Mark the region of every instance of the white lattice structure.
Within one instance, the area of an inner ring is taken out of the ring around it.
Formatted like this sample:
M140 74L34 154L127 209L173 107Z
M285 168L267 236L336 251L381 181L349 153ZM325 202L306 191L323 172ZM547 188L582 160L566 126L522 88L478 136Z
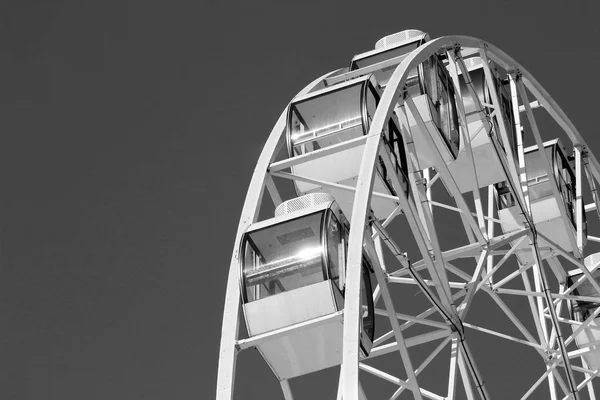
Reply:
M507 54L489 43L471 37L449 36L430 40L427 34L412 29L379 40L374 50L353 56L350 69L329 73L311 83L293 99L274 126L257 164L243 208L231 262L224 313L216 398L233 399L237 355L256 347L281 383L283 399L293 399L289 379L339 365L338 399L351 400L374 398L456 399L460 392L467 398L497 399L488 383L503 377L482 375L480 359L465 335L471 330L485 337L504 340L539 358L538 371L521 398L579 399L595 397L593 383L600 372L600 324L595 323L600 311L600 257L591 250L600 239L587 230L587 212L591 229L597 225L600 166L574 125L534 77ZM485 312L504 321L506 329L483 327L469 312L482 299L494 305ZM394 391L371 393L360 383L363 376L372 376L396 385ZM442 384L421 378L428 367L436 363L446 368ZM410 304L398 300L398 294L415 290L419 293ZM259 220L259 211L271 206L274 216ZM523 307L513 307L507 298L521 298ZM414 356L416 349L427 354L418 364ZM519 361L510 363L518 374ZM247 331L239 334L242 320ZM395 361L378 363L384 357Z

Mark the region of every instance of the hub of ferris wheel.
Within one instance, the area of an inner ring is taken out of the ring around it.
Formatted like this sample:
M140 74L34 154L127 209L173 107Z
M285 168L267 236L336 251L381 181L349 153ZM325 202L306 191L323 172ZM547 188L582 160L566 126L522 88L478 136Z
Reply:
M482 375L481 360L465 338L469 329L511 342L540 357L540 369L519 398L579 399L582 392L595 399L593 382L600 373L600 268L600 253L592 253L600 239L588 233L586 214L600 215L596 188L600 180L600 166L572 122L539 83L523 67L495 46L472 37L452 36L433 39L419 30L407 30L379 39L374 49L354 56L349 66L315 80L291 100L276 124L257 163L240 220L230 268L224 315L216 399L233 399L237 356L255 347L281 385L281 398L293 399L292 379L334 367L339 368L338 397L347 400L373 398L457 399L459 386L467 398L494 399L493 377ZM498 307L488 312L504 317L512 333L479 325L467 314L484 295ZM442 362L449 370L442 390L421 376L431 362ZM394 392L384 395L361 383L364 374L395 384ZM417 288L422 309L395 300L394 292ZM396 355L394 373L371 363L384 355ZM429 345L429 355L419 366L412 360L411 348ZM522 296L526 311L511 309L503 299L508 296ZM459 226L444 226L447 213L459 215ZM393 223L412 236L411 245L392 228ZM462 237L463 244L448 246L447 235Z

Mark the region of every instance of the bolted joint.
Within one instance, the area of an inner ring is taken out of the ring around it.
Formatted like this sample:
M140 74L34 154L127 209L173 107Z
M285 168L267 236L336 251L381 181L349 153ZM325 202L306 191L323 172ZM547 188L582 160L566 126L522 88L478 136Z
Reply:
M545 364L550 367L551 366L552 366L556 358L555 354L549 350L545 350L546 357L544 359Z
M427 187L427 180L424 178L418 178L420 179L415 179L415 184L419 186Z

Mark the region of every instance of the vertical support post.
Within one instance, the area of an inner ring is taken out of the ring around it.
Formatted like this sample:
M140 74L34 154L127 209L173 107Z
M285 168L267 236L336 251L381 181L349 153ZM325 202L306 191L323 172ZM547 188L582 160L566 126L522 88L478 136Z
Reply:
M556 306L553 304L548 306L551 307L555 307L555 308L555 312L557 316L560 316L562 308L562 304L563 305L565 300L559 300ZM554 348L554 343L556 339L557 332L553 329L551 333L549 341L549 345ZM566 289L566 285L562 283L560 284L559 285L559 294L563 295Z
M462 352L462 349L458 348L458 364L463 385L468 400L475 400L474 394L469 377L468 371L466 366Z
M457 370L458 354L459 349L458 348L458 338L454 337L451 343L450 365L449 372L448 385L447 400L454 400L456 393L456 378L457 378L456 374Z
M281 380L280 383L284 396L284 399L287 400L294 400L294 399L289 382L288 380Z
M538 326L537 322L539 321L542 334L540 336L542 344L548 345L549 337L548 329L544 312L543 300L540 296L536 298L537 304L537 310L538 316L534 320ZM556 400L556 381L554 377L555 372L552 366L547 366L547 378L551 400ZM535 292L542 292L540 272L538 268L532 268L534 279ZM528 282L527 271L523 271L523 276L524 282ZM528 290L526 285L526 290Z
M466 288L468 288L467 293L462 303L457 307L457 311L461 320L465 320L467 312L468 312L473 300L474 296L477 292L476 288L476 284L479 280L483 270L484 262L487 258L488 249L484 249L480 255L473 275Z
M556 381L554 377L555 369L550 370L552 368L551 367L547 365L546 368L551 371L549 372L547 377L550 394L550 400L557 400L556 392Z
M514 155L509 138L507 129L501 110L502 109L497 92L493 74L488 63L489 62L485 48L481 48L479 52L481 58L487 85L490 91L491 98L498 124L501 140L504 146L506 158L508 165L507 177L509 182L514 182L515 192L515 196L519 204L524 203L523 194L524 193L516 191L517 187L515 183L519 182L517 165L514 159Z
M372 135L367 140L364 147L362 159L358 176L352 214L350 223L349 244L346 272L346 282L344 306L343 345L341 376L343 380L342 394L343 400L359 400L359 348L360 344L361 284L363 248L365 237L365 226L370 208L371 193L374 182L375 164L379 151L381 135ZM382 114L377 110L370 130L379 129L380 133L383 122L376 118Z
M477 389L480 395L481 399L485 400L489 400L490 396L486 388L482 379L482 376L477 366L469 348L469 347L463 337L459 344L460 346L460 351L459 356L462 355L463 357L463 362L466 361L469 367L469 371L477 387ZM461 372L462 375L462 369Z
M494 223L493 219L494 215L495 197L494 189L493 185L488 185L488 208L487 212L488 216L487 227L487 235L489 241L494 237ZM487 258L487 274L491 274L494 264L494 257L491 253ZM488 280L490 285L493 285L493 276L490 276Z
M273 178L269 173L265 178L265 184L268 191L275 207L277 207L282 203L282 199L279 192L276 187Z
M588 392L590 399L591 400L596 400L596 398L593 385L593 381L590 375L591 374L585 373L585 380L589 380L586 386L587 386ZM587 369L591 369L584 357L582 355L581 359L583 367Z
M548 326L547 328L546 319L544 315L544 309L543 300L540 296L536 298L537 304L538 320L541 321L541 326L543 334L545 339L544 338L545 343L548 343L549 339ZM541 280L540 273L538 268L532 268L534 278L535 292L542 292Z
M595 179L590 168L588 158L586 152L582 156L583 167L588 181L594 202L597 214L600 219L600 195L598 189L596 185Z
M539 275L541 287L550 315L553 328L555 332L567 377L568 388L574 400L579 400L579 396L577 387L570 360L562 334L555 308L547 282L547 278L542 264L542 260L537 242L537 233L533 230L531 239L532 243L531 247L534 257Z
M381 241L381 236L379 235L374 235L374 244L376 253L378 258L380 262L381 267L387 275L387 269L385 263ZM376 307L378 301L380 298L382 293L380 285L378 285L374 292L373 302ZM375 230L373 230L374 234L375 234Z
M546 324L545 319L540 320L540 318L543 318L543 312L539 314L535 301L531 296L527 296L527 298L534 323L535 323L536 329L540 343L544 346L548 346L547 331L541 326ZM522 279L525 290L529 292L533 292L527 270L523 270L521 274ZM539 291L539 279L536 279L536 291ZM539 300L538 305L542 305L541 301L542 299L538 297ZM536 274L535 269L533 274Z
M340 369L340 373L338 381L338 386L336 400L342 400L343 396L343 374L341 366Z
M575 212L576 220L576 238L577 246L580 252L584 251L583 250L583 216L584 210L582 200L582 155L581 146L577 145L574 147L575 161L575 177L576 199L575 203L576 213Z
M423 170L424 176L424 178L426 182L426 196L428 203L430 211L430 214L433 215L433 207L431 203L432 197L432 192L430 184L431 178L431 168L427 168Z
M513 109L513 113L515 120L515 125L517 148L518 166L519 180L524 197L527 212L531 212L526 172L525 166L524 153L523 128L520 120L520 116L518 96L518 92L514 75L509 73L509 82L511 93L511 101Z
M462 96L460 83L457 70L455 56L452 51L447 51L449 70L455 91L456 103L462 135L462 139L466 150L467 156L470 161L471 172L474 180L474 187L472 192L476 210L479 227L481 232L485 232L485 222L483 214L483 208L480 196L479 186L476 167L471 144L471 135L468 128L468 125L464 108L464 102ZM462 75L466 83L471 81L470 77Z
M431 212L433 208L426 193L423 197L422 189L422 185L417 184L417 177L419 174L420 167L414 144L405 106L403 105L395 108L398 119L400 123L400 127L406 153L405 154L407 158L408 177L411 189L414 195L415 201L415 207L417 211L419 219L421 220L421 227L423 227L425 236L430 240L430 235L425 220L423 208L423 203L426 201ZM429 186L429 179L427 182Z

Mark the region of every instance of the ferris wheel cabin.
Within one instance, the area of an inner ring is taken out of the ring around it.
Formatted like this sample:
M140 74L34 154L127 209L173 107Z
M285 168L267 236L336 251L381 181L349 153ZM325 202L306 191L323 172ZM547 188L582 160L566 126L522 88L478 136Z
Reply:
M342 359L343 325L340 311L344 309L344 295L349 224L341 209L330 195L323 193L314 193L284 202L276 210L275 217L251 225L243 237L240 250L242 303L248 332L250 337L280 330L280 334L258 344L257 348L278 379L287 379L341 364ZM371 277L372 268L368 258L365 254L363 258L361 289L361 300L363 315L361 322L360 342L362 356L366 358L372 346L374 331L374 310ZM284 329L298 326L308 323L303 329ZM321 318L321 323L309 323Z
M381 94L378 83L372 75L362 77L298 97L290 103L287 125L288 150L292 158L359 138L367 134ZM389 175L396 173L403 185L402 190L408 191L407 168L403 141L394 117L391 117L384 129L384 142L390 151L395 171L388 171L381 160L378 164L373 191L389 197L374 197L371 206L377 218L386 218L397 205L391 196L396 194ZM293 174L322 181L355 187L365 144L361 145L294 165L291 169ZM354 197L352 193L335 187L305 182L295 181L298 194L326 192L331 194L345 213L351 216Z
M574 287L572 294L575 296L588 297L599 297L598 293L591 283L586 279L581 271L578 269L569 272L568 277L568 284L569 288ZM581 300L571 300L569 310L571 319L580 322L585 323L590 318L600 305L596 302ZM596 316L585 328L575 335L575 340L578 346L583 349L593 342L600 342L600 325L599 316ZM596 282L600 282L600 253L595 253L585 258L584 263L586 268L590 271ZM600 344L591 347L589 352L585 353L584 357L591 370L598 370L600 367ZM578 326L573 326L573 332L577 330Z
M549 177L544 166L544 161L536 145L525 149L525 163L529 193L529 198L532 215L537 231L566 251L573 253L576 234L576 185L581 183L576 182L572 166L569 162L559 141L555 139L544 143L544 149L552 165L553 175ZM504 181L496 186L499 214L502 230L506 233L523 228L525 221L512 193ZM516 252L519 262L524 265L534 263L534 257L529 247L529 241L523 241ZM560 195L559 203L554 195L552 187L553 182L557 184ZM550 251L544 249L544 243L540 243L540 248L542 259L550 255ZM562 209L566 212L570 229L565 230L562 214ZM582 211L584 231L583 237L585 245L586 237L585 212Z
M407 90L418 111L418 119L422 120L443 160L447 164L455 160L460 146L459 126L454 87L449 74L443 63L442 56L435 54L410 72L407 81ZM385 37L377 42L375 50L357 55L352 59L350 70L355 71L359 70L372 71L382 87L386 86L392 74L396 68L410 53L429 39L429 35L417 30L407 30ZM408 122L417 155L420 170L435 166L435 151L430 146L428 141L419 127L416 116L406 107Z
M506 173L501 162L501 153L507 153L500 136L500 125L505 120L511 152L516 159L517 150L515 121L509 92L504 84L497 77L493 76L492 80L499 98L501 108L502 120L492 114L490 109L486 107L479 109L477 101L473 97L464 79L461 79L461 89L474 165L476 166L476 176L474 175L472 163L466 146L462 145L456 161L448 165L461 193L464 193L498 183L506 180ZM464 61L480 104L492 104L492 93L486 81L483 60L479 57L471 57ZM495 70L496 66L490 61L490 70Z

